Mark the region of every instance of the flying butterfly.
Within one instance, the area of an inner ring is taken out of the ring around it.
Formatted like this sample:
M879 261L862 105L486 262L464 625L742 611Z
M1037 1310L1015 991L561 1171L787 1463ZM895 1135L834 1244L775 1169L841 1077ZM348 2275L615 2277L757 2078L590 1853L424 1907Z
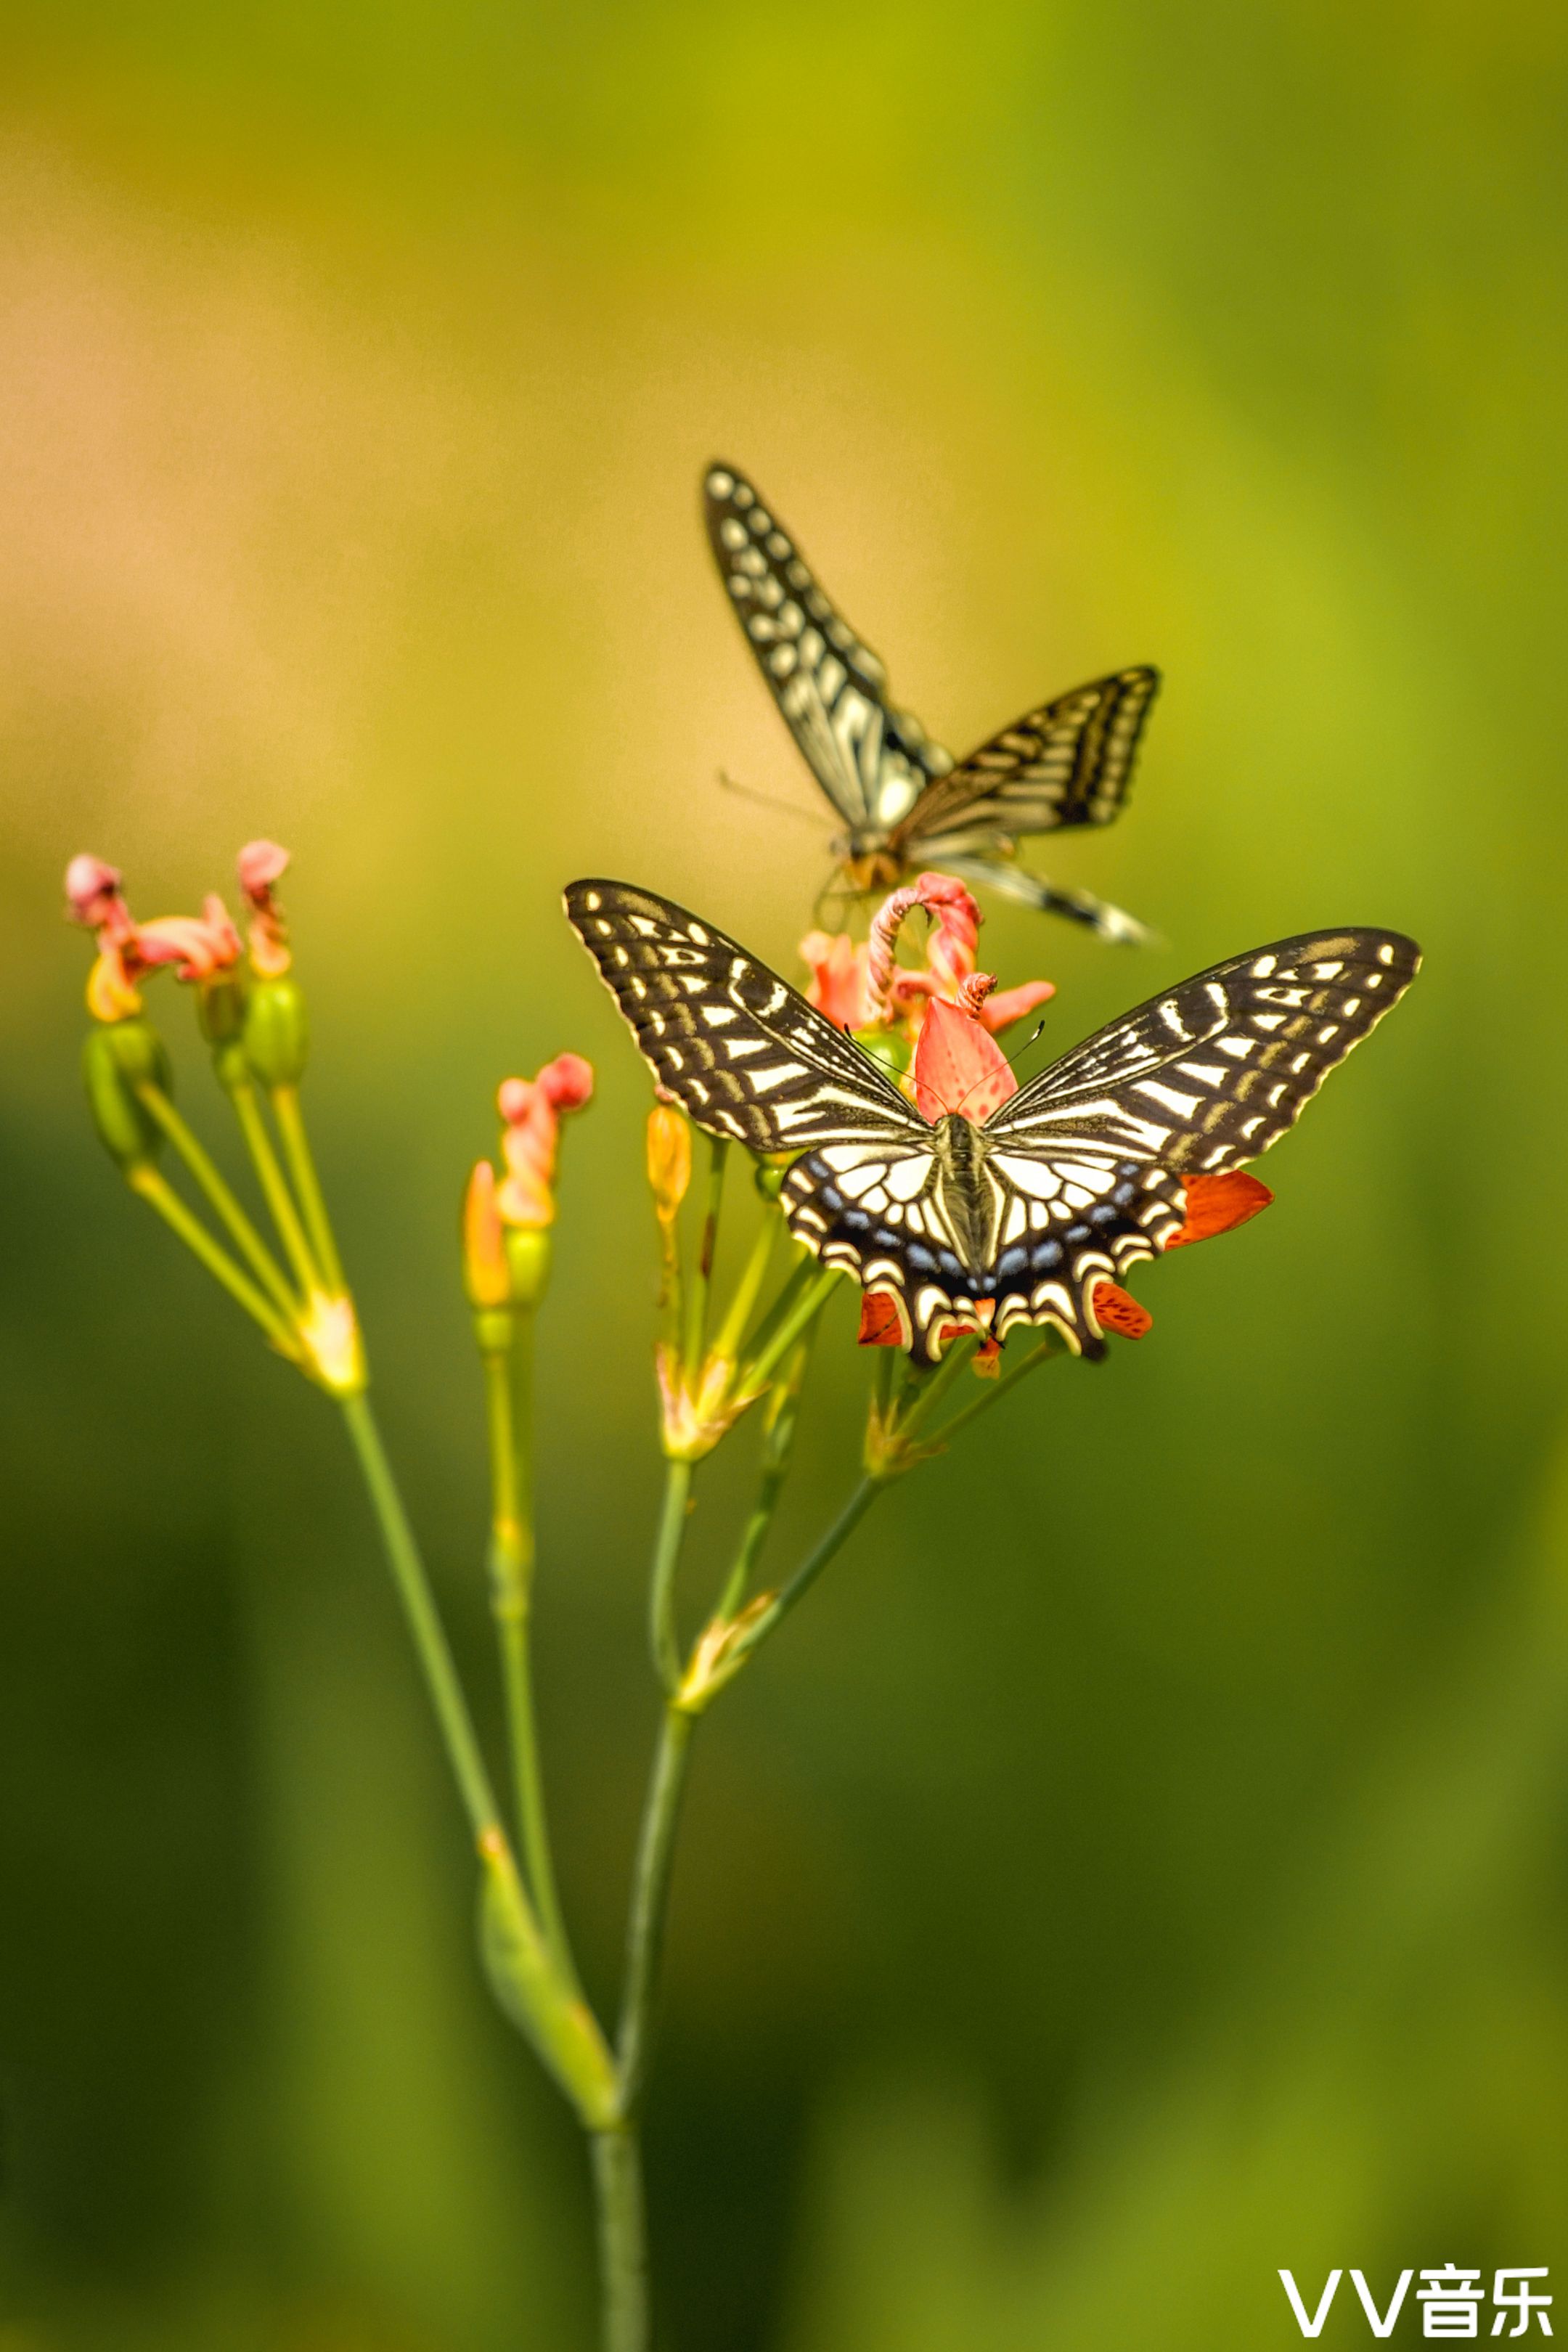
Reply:
M1093 680L1030 710L959 762L888 699L885 667L833 606L791 538L746 478L728 463L714 463L703 480L706 523L716 562L756 663L802 753L847 829L832 845L854 896L891 887L919 867L933 866L1028 904L1083 922L1108 938L1135 944L1150 936L1132 916L1089 894L1055 886L1015 862L1021 837L1111 822L1127 797L1142 729L1160 682L1157 669L1141 665Z
M1358 928L1299 935L1227 960L1166 991L1103 1028L1031 1080L979 1125L957 1112L928 1124L879 1066L787 982L714 927L656 895L607 879L569 885L565 908L660 1085L701 1129L764 1154L794 1154L780 1195L792 1233L807 1249L891 1302L904 1343L921 1364L934 1362L955 1330L1005 1339L1016 1325L1053 1325L1074 1351L1096 1358L1105 1350L1095 1291L1171 1244L1185 1223L1184 1179L1228 1173L1263 1152L1291 1126L1326 1076L1373 1028L1409 985L1420 963L1416 944L1398 933Z

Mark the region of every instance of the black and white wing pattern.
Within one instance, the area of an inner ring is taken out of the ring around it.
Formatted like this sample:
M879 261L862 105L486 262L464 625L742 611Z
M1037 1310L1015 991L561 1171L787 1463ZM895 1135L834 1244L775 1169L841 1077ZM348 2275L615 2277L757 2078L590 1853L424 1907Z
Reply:
M1150 666L1137 666L1089 682L1025 714L929 786L893 839L912 859L940 861L947 846L961 850L998 835L1009 838L1112 822L1127 799L1141 734L1160 683L1160 673Z
M933 1131L873 1060L807 1003L796 990L723 933L663 898L613 880L590 879L571 883L563 896L569 919L595 961L658 1083L704 1129L768 1155L869 1141L890 1151L912 1150L930 1160Z
M928 1125L875 1063L780 978L720 931L655 895L608 880L571 885L566 908L661 1086L700 1127L765 1153L795 1153L780 1194L793 1234L809 1249L889 1302L915 1360L931 1363L957 1332L1005 1338L1017 1325L1053 1325L1076 1352L1104 1353L1096 1292L1172 1244L1185 1222L1187 1181L1228 1173L1263 1152L1291 1125L1327 1076L1398 1001L1420 964L1415 943L1394 932L1357 929L1301 935L1222 962L1152 999L1078 1045L978 1126L957 1115Z
M1421 961L1415 943L1397 932L1352 929L1296 936L1225 961L1166 992L1102 1029L1036 1077L994 1113L983 1129L985 1176L992 1187L994 1328L1000 1338L1014 1322L1052 1322L1084 1353L1099 1353L1102 1337L1093 1306L1097 1286L1167 1247L1184 1223L1186 1180L1226 1174L1263 1153L1293 1124L1329 1073L1368 1034L1410 985Z
M715 560L756 663L802 753L834 807L850 827L891 828L908 816L931 778L952 767L952 756L927 738L918 720L889 704L884 664L848 625L819 585L795 543L743 475L728 462L710 466L704 479L704 516Z
M917 1361L932 1361L955 1332L984 1331L1001 1340L1017 1325L1053 1325L1074 1351L1098 1358L1105 1349L1096 1296L1139 1261L1162 1254L1185 1224L1187 1180L1226 1174L1266 1150L1294 1121L1324 1078L1399 999L1419 966L1415 944L1394 932L1352 929L1300 936L1237 957L1185 982L1111 1024L1030 1082L977 1129L962 1118L944 1118L932 1132L936 1167L921 1190L888 1164L885 1152L847 1142L808 1152L787 1171L782 1195L798 1237L888 1298Z

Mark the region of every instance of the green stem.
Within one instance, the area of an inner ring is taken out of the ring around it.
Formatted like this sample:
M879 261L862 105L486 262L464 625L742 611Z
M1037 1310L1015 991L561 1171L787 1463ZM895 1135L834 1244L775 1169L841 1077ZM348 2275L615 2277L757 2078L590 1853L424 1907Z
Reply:
M626 1980L616 2046L617 2099L619 2114L628 2121L636 2116L646 2084L655 2002L662 1950L675 1843L694 1720L690 1715L667 1706L646 1802L637 1859L628 1938Z
M301 1359L294 1328L245 1275L174 1192L160 1171L147 1162L126 1171L126 1180L131 1189L155 1211L227 1292L258 1325L279 1351L297 1364Z
M639 2146L635 2128L628 2126L595 2135L592 2147L597 2210L604 2313L603 2352L646 2352L649 2342L648 2270Z
M307 1134L297 1087L286 1085L270 1088L270 1101L316 1257L331 1290L339 1294L346 1288L342 1268Z
M763 1219L712 1349L713 1355L732 1362L738 1355L742 1338L760 1294L782 1225L782 1218L770 1207L764 1210Z
M322 1276L312 1258L298 1213L267 1130L255 1087L247 1077L229 1083L227 1089L270 1214L296 1276L306 1297L323 1288Z
M362 1392L339 1399L479 1856L504 1942L508 1988L515 1995L536 2048L589 2129L604 2129L613 2117L615 2087L612 2062L597 2025L576 1989L555 1971L516 1865L413 1530L409 1525L367 1396Z
M368 1397L363 1392L339 1400L366 1487L388 1561L433 1703L447 1752L477 1843L481 1842L500 1825L499 1808L417 1545L393 1475Z
M963 1370L971 1362L976 1343L966 1339L953 1342L935 1370L922 1376L906 1410L899 1417L896 1434L900 1438L911 1435L931 1415L937 1404L946 1396Z
M977 1398L942 1426L938 1433L944 1445L959 1431L997 1403L1005 1394L1048 1357L1058 1352L1055 1343L1048 1336L1045 1340L988 1386L987 1392Z
M710 1287L729 1144L723 1138L709 1137L710 1158L699 1256L686 1289L684 1359L688 1381L694 1381L702 1359L708 1303Z
M737 1644L737 1655L749 1659L806 1594L847 1539L888 1481L868 1475L862 1478L837 1517L811 1554Z
M804 1285L794 1306L776 1327L755 1360L742 1368L735 1384L739 1393L763 1386L796 1340L809 1328L841 1277L837 1268L829 1267L818 1269Z
M689 1509L694 1466L689 1460L668 1460L650 1582L650 1642L655 1669L667 1694L673 1694L681 1681L681 1664L675 1619L675 1583Z
M532 1520L531 1463L532 1315L518 1313L511 1349L486 1349L484 1359L491 1476L492 1516L489 1565L490 1601L500 1650L518 1819L526 1878L553 1962L565 1981L577 1982L558 1895L543 1793L533 1701L530 1641L535 1549Z
M721 1619L731 1618L746 1592L771 1526L789 1467L798 1418L801 1391L810 1350L810 1334L799 1342L783 1378L775 1384L768 1399L757 1496L715 1614Z
M205 1149L163 1089L150 1080L136 1085L135 1095L169 1140L254 1272L288 1321L294 1321L300 1307L266 1244Z

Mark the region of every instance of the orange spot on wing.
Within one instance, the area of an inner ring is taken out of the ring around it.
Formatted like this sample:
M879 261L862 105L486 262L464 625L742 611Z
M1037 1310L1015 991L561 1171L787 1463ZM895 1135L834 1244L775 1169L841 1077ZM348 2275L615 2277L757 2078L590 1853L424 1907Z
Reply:
M1117 1284L1101 1281L1093 1293L1092 1305L1095 1317L1103 1328L1131 1339L1141 1339L1152 1327L1152 1318L1147 1309Z
M898 1307L886 1293L868 1291L863 1293L858 1341L860 1346L900 1346L906 1344Z
M1238 1171L1225 1174L1190 1176L1184 1180L1184 1223L1166 1247L1185 1245L1215 1236L1244 1223L1271 1204L1274 1197L1269 1188L1250 1174Z

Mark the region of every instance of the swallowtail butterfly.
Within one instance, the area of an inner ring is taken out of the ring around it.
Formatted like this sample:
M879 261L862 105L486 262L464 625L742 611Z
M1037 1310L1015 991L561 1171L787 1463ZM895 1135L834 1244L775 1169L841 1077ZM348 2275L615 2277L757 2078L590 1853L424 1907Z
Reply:
M928 1124L876 1063L776 974L715 928L656 895L610 880L584 879L567 887L565 908L662 1088L704 1129L764 1154L795 1154L780 1194L792 1233L808 1249L892 1303L904 1341L921 1363L935 1360L955 1328L1004 1339L1017 1325L1054 1325L1075 1353L1103 1354L1095 1290L1170 1245L1184 1223L1184 1179L1227 1172L1264 1152L1295 1120L1324 1078L1395 1003L1419 968L1415 943L1394 932L1358 929L1300 935L1234 957L1157 995L1069 1051L977 1125L956 1114Z
M1134 943L1149 936L1134 918L1087 893L1058 887L1013 861L1021 836L1111 822L1127 796L1141 731L1160 681L1158 670L1142 665L1100 677L1032 709L956 764L910 714L892 708L882 662L848 626L816 582L792 538L745 477L731 465L716 462L704 477L705 516L715 561L758 667L803 755L847 829L832 845L856 895L891 887L918 867L933 866L1037 908L1081 921L1109 938Z

